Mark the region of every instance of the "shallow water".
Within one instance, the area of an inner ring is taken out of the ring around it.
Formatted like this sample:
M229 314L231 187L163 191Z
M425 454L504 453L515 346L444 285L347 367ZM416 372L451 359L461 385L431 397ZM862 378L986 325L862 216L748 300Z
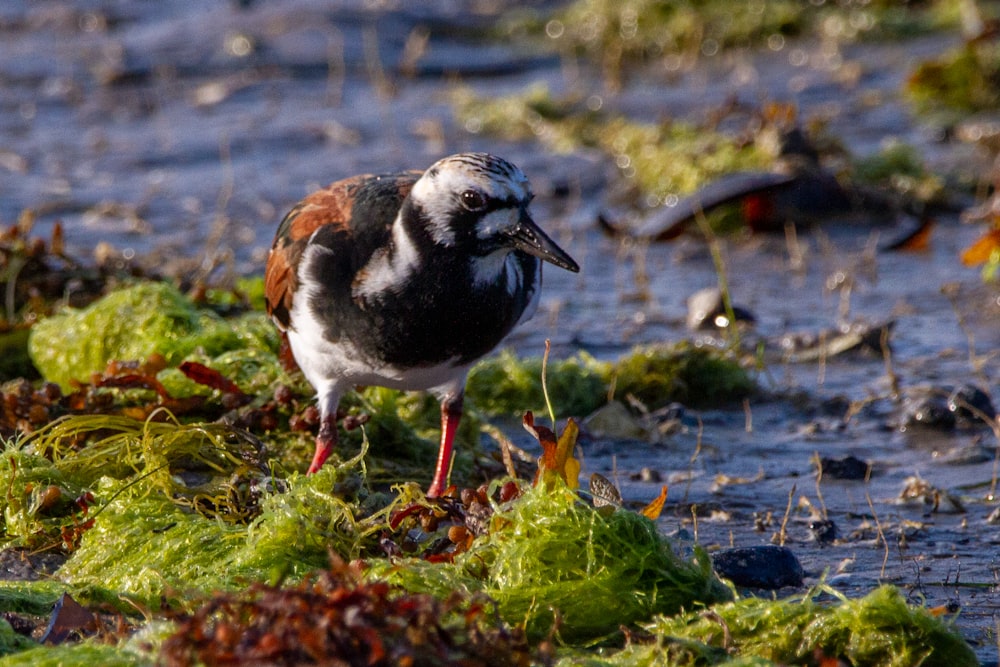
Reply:
M258 273L283 211L313 188L352 173L423 167L445 154L468 149L496 151L521 165L539 193L534 212L584 268L577 276L547 266L544 302L536 318L509 340L521 355L541 355L544 339L552 338L557 356L581 348L601 357L616 357L635 344L691 337L684 325L686 296L718 281L705 244L693 237L646 248L603 237L594 226L615 170L601 154L554 155L537 143L513 145L467 132L453 118L445 94L457 79L481 93L504 94L541 79L554 89L602 90L596 75L532 47L477 44L466 27L492 20L471 2L415 9L368 2L213 3L194 10L179 0L146 3L7 0L0 9L0 222L11 224L23 209L36 209L41 234L61 219L71 252L86 256L101 242L126 258L154 252L164 270ZM933 605L956 598L964 608L958 622L984 662L997 661L997 548L1000 525L987 522L998 441L986 428L914 434L893 427L898 406L882 355L849 354L819 363L787 364L769 357L761 382L783 398L753 400L746 408L690 413L685 429L654 443L584 438L585 475L596 470L617 481L629 500L645 502L658 494L660 483L632 481L643 467L658 470L670 485L670 503L662 521L667 533L682 526L710 546L768 544L793 498L786 538L815 582L821 576L849 593L865 592L878 580L893 581ZM952 215L939 218L928 252L865 254L873 239L893 233L874 224L830 225L797 238L805 262L793 266L786 238L721 241L734 300L758 317L754 336L769 342L790 331L820 332L837 324L842 294L826 287L838 273L854 281L849 300L850 317L876 322L894 319L890 366L903 394L969 382L980 384L1000 404L1000 306L996 286L983 286L977 271L960 266L957 254L981 232ZM938 140L939 132L916 121L897 96L909 62L947 49L954 39L939 35L899 44L844 47L834 58L818 44L789 45L780 52L739 52L707 60L667 82L641 74L605 103L639 118L692 117L734 95L751 105L765 98L796 102L804 119L819 114L856 155L870 154L891 137L916 145L933 167L973 176L988 163L967 146ZM813 455L839 458L850 453L874 464L871 483L824 480L817 488ZM963 512L944 499L939 509L896 502L907 478L915 474L961 501ZM809 539L810 509L825 506L842 539L826 548ZM427 49L409 68L404 55L426 27L430 29ZM775 517L756 532L754 512ZM890 549L876 539L875 523L885 530Z

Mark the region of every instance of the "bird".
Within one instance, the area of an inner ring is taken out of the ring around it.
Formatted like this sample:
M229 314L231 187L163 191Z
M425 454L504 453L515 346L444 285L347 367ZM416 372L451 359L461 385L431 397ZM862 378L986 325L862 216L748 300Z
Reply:
M315 390L321 419L308 475L317 472L337 446L337 409L343 393L356 386L379 386L402 390L427 390L436 396L441 405L441 437L435 472L426 497L435 499L447 491L454 437L461 418L467 373L475 362L492 351L518 325L533 316L540 297L543 261L575 273L581 269L575 260L543 231L528 211L534 193L523 171L507 160L489 153L469 152L443 157L425 170L359 175L340 180L305 197L280 221L265 267L265 310L286 339L296 363Z

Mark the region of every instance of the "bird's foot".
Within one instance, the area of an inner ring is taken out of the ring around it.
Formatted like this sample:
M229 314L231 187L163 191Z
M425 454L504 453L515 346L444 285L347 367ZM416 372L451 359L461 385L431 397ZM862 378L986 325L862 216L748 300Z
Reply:
M320 469L332 453L337 444L336 421L332 420L323 419L319 432L316 439L313 459L308 469L307 474L314 474Z

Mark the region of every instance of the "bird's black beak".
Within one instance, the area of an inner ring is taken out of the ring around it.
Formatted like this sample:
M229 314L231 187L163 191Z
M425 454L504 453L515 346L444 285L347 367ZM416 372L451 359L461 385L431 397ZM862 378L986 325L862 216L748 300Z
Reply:
M531 218L526 211L522 211L518 224L507 232L510 245L517 249L572 272L579 272L579 265L545 233Z

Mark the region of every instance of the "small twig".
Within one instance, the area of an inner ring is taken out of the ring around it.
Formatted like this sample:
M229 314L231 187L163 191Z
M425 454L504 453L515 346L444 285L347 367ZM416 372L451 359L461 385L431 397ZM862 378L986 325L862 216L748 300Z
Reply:
M780 546L784 546L787 536L787 524L789 520L794 495L797 489L794 483L789 492L787 503L777 536L778 544Z
M890 555L889 546L872 500L870 493L870 480L872 467L869 463L865 477L865 497L875 523L877 534L884 548L884 555L879 577L880 579L884 578L888 560Z
M824 521L828 520L828 513L822 493L821 488L821 483L823 475L823 465L817 450L814 454L814 460L817 467L817 472L815 486L817 497L822 513L822 518Z
M889 343L889 336L890 328L887 326L883 326L880 333L880 346L883 356L887 376L889 379L893 399L898 400L901 395L899 376L895 373L892 361L892 352Z
M698 428L696 438L696 446L689 460L689 464L687 474L687 479L682 501L686 502L688 498L694 476L693 467L699 456L701 451L704 425L700 415L697 416Z
M483 432L493 438L512 459L516 457L519 460L526 463L533 464L537 462L536 457L518 446L511 440L498 428L491 424L484 424L481 428Z
M711 228L703 211L699 209L696 213L695 218L699 228L705 236L716 273L718 285L721 295L724 310L730 324L726 328L731 349L738 350L740 347L740 333L732 303L726 267L718 237Z

